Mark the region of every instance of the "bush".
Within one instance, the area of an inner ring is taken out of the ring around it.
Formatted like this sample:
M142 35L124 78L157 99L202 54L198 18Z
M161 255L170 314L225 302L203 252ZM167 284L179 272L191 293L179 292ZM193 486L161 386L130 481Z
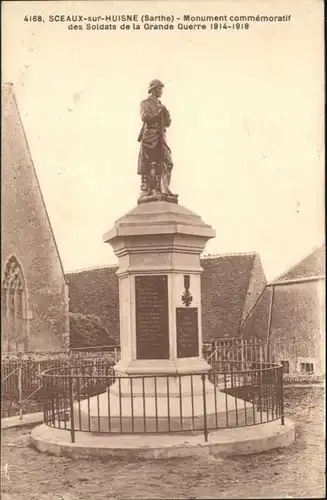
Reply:
M101 346L116 345L115 340L110 336L108 331L102 324L100 318L94 315L86 315L75 313L69 313L70 325L70 347L75 348L92 347Z

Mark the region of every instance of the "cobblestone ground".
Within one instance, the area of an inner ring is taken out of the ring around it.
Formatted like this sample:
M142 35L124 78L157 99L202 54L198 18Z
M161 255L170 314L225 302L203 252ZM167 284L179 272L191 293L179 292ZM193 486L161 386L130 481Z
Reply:
M212 457L173 459L164 461L142 462L133 462L113 460L103 461L74 460L42 454L29 447L28 442L30 431L5 431L2 440L2 477L1 500L83 500L112 499L166 499L236 498L325 498L325 441L323 412L324 400L324 389L320 387L297 387L285 386L286 415L296 423L296 442L288 448L256 455L221 459Z

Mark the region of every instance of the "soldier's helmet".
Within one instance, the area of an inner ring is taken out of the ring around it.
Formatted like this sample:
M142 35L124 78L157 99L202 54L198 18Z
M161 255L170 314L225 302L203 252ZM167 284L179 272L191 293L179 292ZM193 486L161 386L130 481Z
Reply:
M148 93L150 93L154 88L159 87L164 87L164 84L159 80L157 79L153 79L149 84L148 89Z

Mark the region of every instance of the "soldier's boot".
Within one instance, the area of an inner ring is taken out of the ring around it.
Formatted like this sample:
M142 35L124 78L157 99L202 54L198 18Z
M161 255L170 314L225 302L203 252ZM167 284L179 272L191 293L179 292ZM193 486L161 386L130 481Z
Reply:
M167 180L167 191L169 195L176 196L176 194L172 193L172 191L170 189L171 176L171 172L172 171L168 172L166 176Z
M141 178L141 196L148 196L149 194L148 178L147 175L142 175Z
M161 177L160 175L156 175L155 182L155 192L157 193L161 193Z
M150 194L154 194L156 191L157 182L156 173L156 164L151 162L150 167L149 186L149 190Z
M157 163L153 163L153 167L154 183L154 193L158 194L161 193L161 182L160 167Z

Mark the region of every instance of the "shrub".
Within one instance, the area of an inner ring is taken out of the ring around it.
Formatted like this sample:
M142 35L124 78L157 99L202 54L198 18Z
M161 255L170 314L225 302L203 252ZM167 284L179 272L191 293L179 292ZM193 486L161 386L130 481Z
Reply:
M110 335L107 329L102 324L100 318L94 315L85 315L77 313L69 313L70 325L70 347L75 348L92 347L101 346L116 345L115 340Z

